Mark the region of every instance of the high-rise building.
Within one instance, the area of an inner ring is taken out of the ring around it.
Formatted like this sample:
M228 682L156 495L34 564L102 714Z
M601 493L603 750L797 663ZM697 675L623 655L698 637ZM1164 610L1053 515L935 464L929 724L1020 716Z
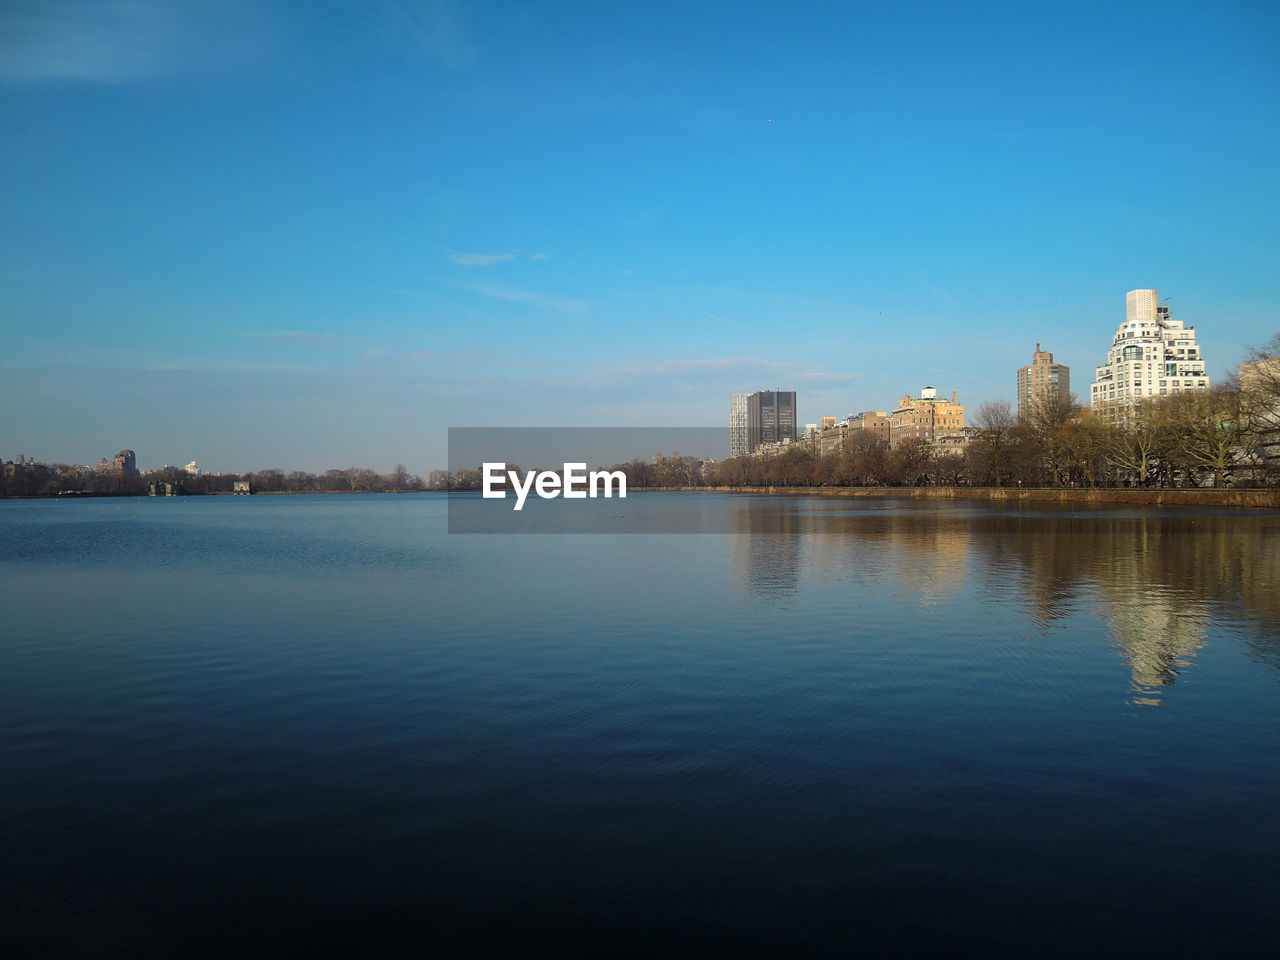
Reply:
M750 452L748 436L748 394L742 393L731 394L729 428L729 457L744 456Z
M747 396L748 428L748 452L754 452L760 444L796 440L796 391L758 391Z
M1195 329L1172 319L1169 306L1158 304L1157 289L1130 290L1126 295L1126 319L1117 330L1105 364L1097 367L1095 382L1091 385L1090 404L1094 408L1111 415L1122 415L1142 400L1209 388L1210 382L1196 339Z
M1068 366L1053 362L1053 353L1041 351L1041 345L1037 342L1031 365L1019 367L1017 376L1018 398L1018 415L1020 420L1029 420L1039 410L1070 397L1070 372Z
M891 447L897 447L901 442L911 439L922 439L932 442L936 437L957 431L964 427L964 407L958 403L955 391L950 401L938 397L936 389L930 386L922 389L920 398L916 398L906 395L901 398L898 406L889 416L889 441Z

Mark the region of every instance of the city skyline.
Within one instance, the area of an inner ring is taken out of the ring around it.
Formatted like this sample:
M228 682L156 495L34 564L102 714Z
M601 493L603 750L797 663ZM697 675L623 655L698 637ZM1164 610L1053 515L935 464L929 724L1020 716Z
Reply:
M1150 344L1161 350L1161 359L1175 361L1171 367L1148 373L1147 387L1120 401L1121 408L1178 394L1179 388L1164 389L1166 375L1194 376L1187 384L1187 390L1210 390L1211 380L1203 371L1206 364L1198 346L1196 328L1172 319L1171 308L1161 301L1156 288L1128 290L1125 295L1125 320L1118 327L1105 363L1096 368L1106 379L1092 383L1091 397L1083 398L1070 390L1070 367L1053 361L1053 355L1036 344L1032 364L1019 367L1015 374L1014 395L1019 421L1025 421L1044 398L1072 399L1082 411L1090 407L1105 413L1117 407L1116 399L1097 396L1118 370L1125 373L1134 358L1127 353L1144 347L1148 367L1157 363ZM930 385L924 385L917 398L908 392L891 406L892 413L863 410L842 416L823 414L818 423L801 426L796 390L756 390L750 393L731 393L727 435L727 457L747 456L758 448L781 449L788 443L853 423L881 438L887 447L911 436L950 444L974 434L965 421L964 406L953 389L950 404ZM8 463L59 463L91 469L85 462L52 460L20 453ZM1258 365L1243 361L1228 370L1228 380L1243 376L1245 367ZM115 456L115 471L126 453L130 464L136 463L132 449L123 449ZM773 407L772 433L764 427L763 406ZM163 465L146 467L145 471L173 471L179 468L166 460ZM779 423L778 403L785 401L786 424ZM188 474L199 475L196 459L183 468ZM105 456L93 470L112 466ZM280 465L236 471L270 470ZM437 465L419 472L440 472ZM928 411L922 421L918 411Z
M338 14L287 3L47 5L20 1L0 12L0 100L8 120L0 192L8 226L0 243L0 366L9 398L0 411L0 445L50 461L89 462L127 443L154 465L198 459L219 469L324 468L341 459L424 471L444 460L445 426L722 424L724 395L779 384L798 391L797 423L883 405L925 382L959 390L970 408L1014 396L1009 377L1037 339L1078 372L1100 364L1099 339L1115 331L1115 291L1158 286L1198 334L1215 380L1275 333L1278 112L1275 9L1116 5L1079 19L1008 4L931 11L761 8L754 17L660 6L638 11L477 4L367 5ZM1133 57L1134 36L1161 58Z

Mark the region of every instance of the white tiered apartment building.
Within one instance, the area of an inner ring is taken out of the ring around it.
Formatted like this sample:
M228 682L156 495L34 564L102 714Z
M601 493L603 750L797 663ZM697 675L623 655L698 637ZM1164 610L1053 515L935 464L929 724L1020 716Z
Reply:
M1124 414L1144 399L1157 398L1194 390L1207 390L1211 384L1196 340L1195 329L1172 319L1169 307L1160 305L1156 289L1138 289L1126 293L1126 320L1117 330L1105 364L1096 368L1096 380L1091 386L1090 407L1114 414Z

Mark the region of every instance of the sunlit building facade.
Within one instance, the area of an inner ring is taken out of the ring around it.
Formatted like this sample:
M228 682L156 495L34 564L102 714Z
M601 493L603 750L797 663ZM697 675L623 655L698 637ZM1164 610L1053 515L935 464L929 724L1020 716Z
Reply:
M1239 378L1256 440L1255 456L1264 464L1272 468L1280 464L1280 357L1267 357L1242 364L1239 368Z
M866 431L872 435L885 446L889 446L890 430L890 417L887 412L877 411L865 411L851 416L848 420L851 429Z
M1028 421L1040 410L1070 397L1070 370L1066 365L1054 362L1052 352L1041 351L1041 345L1037 343L1031 364L1018 369L1017 383L1018 393L1018 416L1021 421Z
M936 389L930 386L922 389L920 397L903 396L900 400L898 406L889 416L889 442L891 447L896 447L907 440L920 439L931 442L940 435L954 433L964 427L964 406L958 403L955 391L949 401L938 396Z
M1130 290L1126 296L1126 319L1117 330L1105 364L1097 367L1090 393L1090 406L1110 415L1122 415L1141 401L1196 390L1207 390L1210 384L1193 327L1185 327L1182 322L1173 320L1168 305L1159 305L1157 289Z

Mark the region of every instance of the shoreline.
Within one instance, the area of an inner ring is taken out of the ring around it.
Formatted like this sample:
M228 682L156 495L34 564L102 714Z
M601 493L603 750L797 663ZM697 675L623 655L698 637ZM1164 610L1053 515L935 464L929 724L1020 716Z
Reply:
M1159 507L1235 507L1257 509L1280 509L1280 488L1223 489L1145 488L1035 488L931 486L927 487L813 487L779 485L734 487L726 486L649 487L628 489L628 495L645 492L724 493L741 493L762 495L931 500L974 500L1065 503L1079 506L1125 504Z
M1239 489L1133 488L1049 488L922 486L815 487L779 485L732 486L705 485L669 487L633 487L628 490L628 496L645 493L746 494L768 496L805 496L812 497L923 500L973 500L1069 504L1083 507L1121 504L1156 507L1231 507L1245 509L1280 509L1280 487ZM146 494L124 494L86 493L71 495L33 495L0 497L0 501L117 499L178 499L243 496L226 490L169 497L151 497ZM328 496L475 493L479 490L405 490L401 491L254 491L251 496Z

